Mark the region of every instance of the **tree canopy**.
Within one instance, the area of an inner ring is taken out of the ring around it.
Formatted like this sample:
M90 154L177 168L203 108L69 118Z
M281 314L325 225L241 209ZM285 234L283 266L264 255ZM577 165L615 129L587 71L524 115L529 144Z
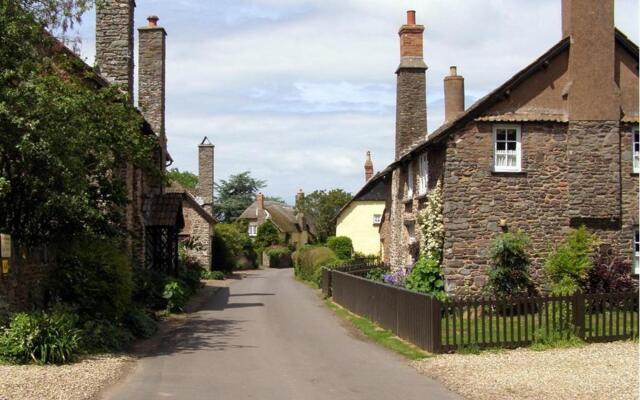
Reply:
M351 200L352 195L340 189L333 189L328 191L324 190L317 190L306 196L296 205L297 209L306 215L310 215L314 219L317 232L317 239L323 242L329 237L335 235L336 229L336 222L333 220L341 208Z
M37 242L84 231L102 234L119 234L123 208L127 204L126 188L120 173L128 161L140 166L152 174L160 174L151 157L158 143L153 136L141 134L142 118L128 102L124 93L119 87L101 85L93 72L81 60L62 48L58 42L42 30L43 26L66 28L64 21L77 21L88 1L45 1L11 0L0 4L0 131L0 210L0 231L11 233L20 241Z
M224 221L228 222L233 221L239 217L246 208L252 204L257 193L266 186L266 182L252 177L250 171L246 171L235 175L231 175L228 180L222 180L215 185L217 194L216 200L214 202L214 211L219 221Z
M181 171L177 168L173 168L166 174L170 182L176 182L186 189L191 190L195 190L197 185L199 181L199 177L193 173L189 171Z

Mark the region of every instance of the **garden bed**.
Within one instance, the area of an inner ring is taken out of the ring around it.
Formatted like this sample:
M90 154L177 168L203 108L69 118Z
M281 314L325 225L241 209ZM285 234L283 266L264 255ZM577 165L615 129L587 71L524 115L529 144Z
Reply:
M496 352L484 352L478 355L468 355L458 354L442 355L413 363L414 367L423 373L442 382L450 389L471 400L520 399L587 399L594 400L617 399L621 400L638 398L638 359L639 355L637 342L628 341L603 344L594 344L577 348L555 349L540 351L524 349Z

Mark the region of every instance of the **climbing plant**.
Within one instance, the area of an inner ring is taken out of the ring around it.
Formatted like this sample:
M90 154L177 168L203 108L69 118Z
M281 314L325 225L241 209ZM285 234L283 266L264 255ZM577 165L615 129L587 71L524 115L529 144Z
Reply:
M432 260L441 261L444 241L443 207L442 192L442 183L439 179L436 185L427 196L427 202L426 206L420 213L418 217L419 227L422 233L420 244L422 256Z

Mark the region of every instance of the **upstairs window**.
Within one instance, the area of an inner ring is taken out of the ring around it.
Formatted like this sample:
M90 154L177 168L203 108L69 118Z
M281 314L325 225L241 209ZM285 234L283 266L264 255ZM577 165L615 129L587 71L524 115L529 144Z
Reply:
M640 229L636 226L634 237L634 273L636 274L640 274Z
M521 128L516 125L496 125L494 128L494 171L499 172L517 172L521 171Z
M427 193L428 189L428 172L429 174L428 167L428 157L427 153L420 155L419 162L419 182L418 194L423 195Z
M640 173L640 128L634 128L633 131L633 173Z
M382 215L380 214L374 214L373 219L373 224L376 225L380 225L382 221Z
M257 232L258 228L256 223L250 223L248 227L248 234L250 237L254 237L257 236Z
M414 178L413 163L409 163L408 167L407 168L407 180L406 184L407 188L407 198L413 198L414 190L414 183L415 179Z

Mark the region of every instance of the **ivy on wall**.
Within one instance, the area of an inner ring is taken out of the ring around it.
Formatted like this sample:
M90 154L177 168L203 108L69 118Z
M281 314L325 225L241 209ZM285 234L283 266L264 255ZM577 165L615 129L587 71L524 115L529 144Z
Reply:
M427 203L425 208L418 214L418 222L421 233L420 241L421 255L429 259L436 260L440 263L442 258L444 239L443 209L442 188L442 183L439 179L435 187L431 190L427 196Z

